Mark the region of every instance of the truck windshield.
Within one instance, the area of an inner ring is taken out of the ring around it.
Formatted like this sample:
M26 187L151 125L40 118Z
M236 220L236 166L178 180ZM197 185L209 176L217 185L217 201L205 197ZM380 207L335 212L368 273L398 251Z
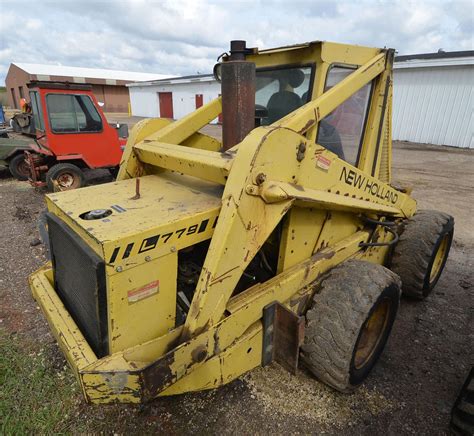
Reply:
M89 96L84 95L48 94L46 98L49 117L52 131L56 133L75 133L79 132L83 133L90 132L90 133L102 131L102 122L101 118Z
M286 67L275 69L259 69L256 73L256 110L263 114L261 124L268 125L278 120L306 103L310 97L310 84L314 67L310 66L304 67Z
M44 120L39 93L36 91L30 91L30 98L33 115L36 130L44 131Z

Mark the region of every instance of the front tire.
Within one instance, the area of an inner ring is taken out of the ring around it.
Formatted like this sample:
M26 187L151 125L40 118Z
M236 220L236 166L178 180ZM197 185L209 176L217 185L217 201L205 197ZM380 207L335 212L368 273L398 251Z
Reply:
M28 180L29 174L29 169L27 164L23 152L13 157L9 162L8 166L11 174L18 180L23 181Z
M58 191L63 191L80 188L84 183L84 178L82 170L75 165L67 163L59 163L51 167L46 174L46 181L48 189L53 192Z
M398 243L395 247L392 262L391 269L401 277L403 294L421 300L429 295L438 281L443 270L449 254L454 232L454 218L447 214L431 210L421 210L408 221Z
M308 368L317 378L341 392L350 392L365 380L381 354L387 341L398 310L400 295L400 280L395 274L383 266L359 260L348 260L330 271L328 275L322 282L313 298L313 304L306 314L306 324L304 344L302 346L302 360Z

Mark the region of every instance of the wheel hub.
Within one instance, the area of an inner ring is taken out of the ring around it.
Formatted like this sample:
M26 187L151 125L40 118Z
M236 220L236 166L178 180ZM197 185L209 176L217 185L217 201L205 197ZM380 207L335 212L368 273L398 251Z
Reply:
M360 336L356 346L354 365L356 369L360 369L369 361L378 345L388 324L390 309L389 299L384 299L376 307L367 320L362 328Z
M57 180L58 184L61 188L70 188L74 183L74 177L72 174L68 173L63 173L58 176L56 180Z
M449 239L450 235L446 234L439 245L434 258L432 267L430 273L430 283L432 283L440 273L444 262L445 257L446 257L449 245Z

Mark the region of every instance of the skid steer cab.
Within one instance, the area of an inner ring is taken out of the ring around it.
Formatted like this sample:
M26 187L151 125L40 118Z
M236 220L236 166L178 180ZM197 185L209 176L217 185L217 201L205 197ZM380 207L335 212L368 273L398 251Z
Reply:
M134 127L128 140L116 182L47 196L51 261L30 277L31 290L81 385L87 402L99 403L148 401L156 397L219 387L258 366L276 362L294 373L302 362L318 379L343 392L351 391L364 381L384 349L397 313L401 292L414 299L426 298L437 283L447 259L453 235L453 218L437 211L418 211L409 191L391 186L391 123L393 50L319 42L266 50L248 49L244 41L232 41L230 52L214 70L222 85L222 96L175 122L162 119L143 120ZM223 142L201 133L200 129L223 113Z
M36 138L33 150L26 153L26 160L29 167L30 183L36 187L47 185L50 191L60 191L78 188L84 185L84 169L106 168L116 173L128 135L128 125L109 124L89 85L47 82L33 82L28 84L31 109L33 114Z

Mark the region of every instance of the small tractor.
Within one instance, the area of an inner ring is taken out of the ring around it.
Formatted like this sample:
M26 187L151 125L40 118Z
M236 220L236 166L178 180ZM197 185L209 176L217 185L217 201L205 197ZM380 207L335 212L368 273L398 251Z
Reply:
M0 166L8 167L9 170L12 175L19 180L27 180L29 173L27 165L24 158L24 151L31 149L32 140L20 134L12 133L14 130L7 121L2 105L0 103ZM15 114L14 118L22 115L23 114Z
M151 119L141 121L131 130L116 182L46 195L51 262L30 276L30 288L79 381L86 400L91 403L146 402L154 398L220 387L256 367L276 362L294 373L301 362L320 380L342 392L350 392L364 381L383 351L397 314L401 293L420 301L430 294L442 273L453 239L453 217L436 211L418 210L409 190L391 186L391 133L392 69L394 50L318 42L264 50L246 47L245 41L232 41L230 51L215 68L215 75L221 82L222 96L179 120ZM199 131L222 112L223 122L222 142Z
M36 136L32 149L26 153L26 159L29 167L30 183L36 187L47 185L50 191L60 191L78 188L84 185L84 169L108 168L114 174L118 168L128 133L128 125L109 124L94 95L90 85L47 82L31 82L28 86Z
M25 151L32 149L33 140L20 135L16 135L12 136L6 129L3 134L1 129L0 132L0 166L7 166L12 176L19 180L28 180L29 174L29 169L25 159Z

